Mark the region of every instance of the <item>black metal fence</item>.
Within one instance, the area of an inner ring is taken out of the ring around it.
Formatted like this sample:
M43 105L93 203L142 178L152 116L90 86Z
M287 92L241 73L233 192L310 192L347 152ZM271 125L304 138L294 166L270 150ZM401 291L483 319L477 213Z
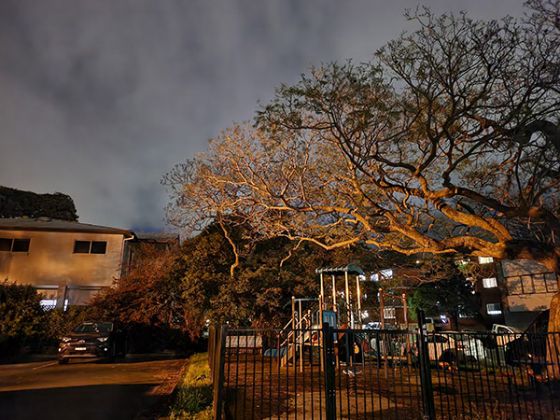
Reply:
M442 418L489 419L514 418L539 419L560 418L559 357L560 333L532 334L455 333L449 332L426 333L422 328L415 332L399 331L333 329L327 325L320 329L299 330L211 329L209 352L215 387L214 418L239 419L276 419L395 418Z

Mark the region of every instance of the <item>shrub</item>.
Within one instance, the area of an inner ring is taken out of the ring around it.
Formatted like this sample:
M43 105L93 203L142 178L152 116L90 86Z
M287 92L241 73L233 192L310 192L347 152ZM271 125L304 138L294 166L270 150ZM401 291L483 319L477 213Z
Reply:
M15 354L24 346L31 346L40 341L44 334L44 329L46 316L40 304L40 297L36 290L31 286L27 285L19 285L8 283L4 283L0 285L0 357L10 354Z

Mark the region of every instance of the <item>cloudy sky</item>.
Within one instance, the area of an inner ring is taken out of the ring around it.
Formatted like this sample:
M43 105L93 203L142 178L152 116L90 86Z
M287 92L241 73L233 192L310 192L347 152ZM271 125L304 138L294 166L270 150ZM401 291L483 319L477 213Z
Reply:
M0 185L41 192L65 192L74 198L82 222L138 229L163 229L166 191L160 185L160 179L173 165L205 149L208 139L233 122L251 119L259 101L266 101L281 82L293 82L313 64L350 58L356 61L368 60L375 50L404 30L413 29L402 16L403 11L418 5L412 0L30 0L0 0ZM439 12L466 10L474 17L497 18L507 15L523 15L522 0L425 0L424 4Z

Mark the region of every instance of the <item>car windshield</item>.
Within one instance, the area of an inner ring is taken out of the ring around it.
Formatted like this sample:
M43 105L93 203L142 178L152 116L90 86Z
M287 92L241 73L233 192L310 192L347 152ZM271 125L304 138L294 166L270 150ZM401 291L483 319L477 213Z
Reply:
M109 322L100 322L96 323L94 322L92 323L83 323L74 329L73 331L77 333L110 333L113 329L113 323Z

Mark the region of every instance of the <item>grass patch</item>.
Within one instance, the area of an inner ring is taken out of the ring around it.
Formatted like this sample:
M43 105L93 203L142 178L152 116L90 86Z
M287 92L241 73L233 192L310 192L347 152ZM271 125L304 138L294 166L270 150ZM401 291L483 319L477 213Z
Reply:
M207 420L212 419L212 386L210 369L208 365L208 353L199 353L191 356L184 376L177 388L175 398L170 411L170 419Z

